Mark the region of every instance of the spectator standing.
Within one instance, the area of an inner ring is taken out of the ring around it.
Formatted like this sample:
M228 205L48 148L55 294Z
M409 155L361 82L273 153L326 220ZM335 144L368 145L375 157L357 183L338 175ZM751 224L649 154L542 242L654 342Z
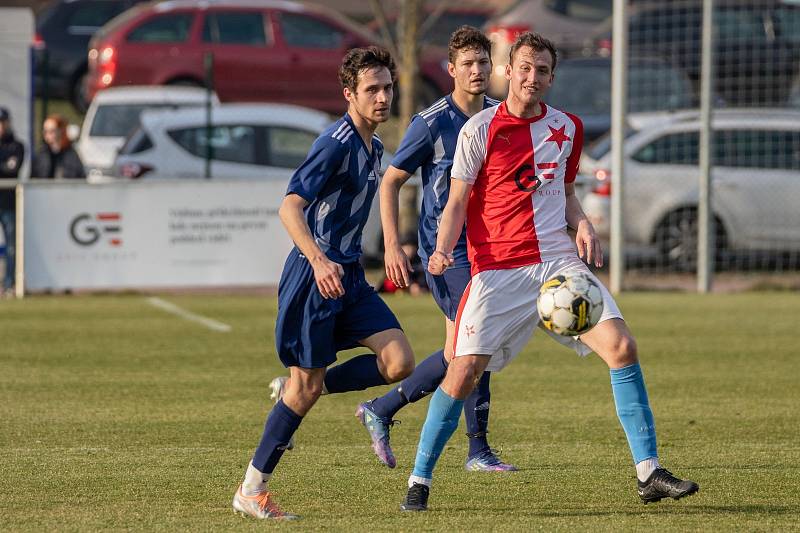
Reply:
M86 176L84 168L79 156L72 146L66 131L68 123L61 115L54 114L47 117L43 125L43 143L37 151L35 157L31 176L35 178L85 178Z
M0 223L3 229L6 246L6 258L5 273L3 279L3 296L11 293L15 277L15 232L16 215L15 210L15 188L2 188L0 192ZM24 145L16 139L11 126L11 117L7 108L0 106L0 179L18 179L19 170L24 160Z

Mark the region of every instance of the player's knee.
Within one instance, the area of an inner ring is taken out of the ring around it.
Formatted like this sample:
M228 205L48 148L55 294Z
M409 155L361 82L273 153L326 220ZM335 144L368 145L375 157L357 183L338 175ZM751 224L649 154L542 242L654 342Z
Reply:
M612 357L614 361L614 367L620 367L636 363L638 360L638 353L635 339L629 335L621 335L614 344L612 351Z
M402 350L395 354L389 358L385 367L385 377L388 383L393 383L401 380L407 377L413 372L415 365L413 355L413 353Z

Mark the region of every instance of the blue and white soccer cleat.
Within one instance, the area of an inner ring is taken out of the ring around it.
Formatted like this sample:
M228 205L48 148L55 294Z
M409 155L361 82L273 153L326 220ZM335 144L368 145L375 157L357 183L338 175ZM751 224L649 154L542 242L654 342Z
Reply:
M470 471L497 472L500 471L516 471L519 469L511 464L505 463L498 458L495 451L491 449L486 449L478 454L469 458L468 459L465 464L465 470Z
M372 448L381 463L393 469L396 465L396 460L390 445L389 433L389 429L396 421L381 418L370 409L370 402L365 402L358 405L355 415L367 430L372 441Z
M269 386L271 390L270 399L277 403L284 395L286 384L289 378L284 376L274 378L270 383ZM294 447L294 436L292 436L289 441L286 447L287 450L292 450Z

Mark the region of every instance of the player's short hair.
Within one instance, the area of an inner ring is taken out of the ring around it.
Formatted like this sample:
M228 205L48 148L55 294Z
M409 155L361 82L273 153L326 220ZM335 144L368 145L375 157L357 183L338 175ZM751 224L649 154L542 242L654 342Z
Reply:
M393 83L396 78L396 64L390 53L385 49L375 45L367 47L350 49L346 54L339 69L339 79L343 87L355 91L357 87L359 74L366 70L383 67L387 68L390 73Z
M538 33L530 32L525 32L519 35L511 47L509 53L509 64L513 64L513 59L515 54L518 49L524 46L529 46L535 51L540 52L546 50L550 52L552 59L551 71L555 71L557 59L557 53L554 44L548 39Z
M479 51L483 50L491 57L491 41L478 29L472 26L466 25L461 25L451 36L448 45L448 61L453 64L459 51L467 49L475 49Z

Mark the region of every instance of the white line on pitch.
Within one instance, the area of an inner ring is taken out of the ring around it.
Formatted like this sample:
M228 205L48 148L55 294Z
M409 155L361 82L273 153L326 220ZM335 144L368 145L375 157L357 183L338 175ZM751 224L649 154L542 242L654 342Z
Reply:
M190 312L174 304L157 297L150 297L146 300L153 306L173 314L188 321L196 322L212 330L220 332L229 332L233 329L231 326L207 317Z

